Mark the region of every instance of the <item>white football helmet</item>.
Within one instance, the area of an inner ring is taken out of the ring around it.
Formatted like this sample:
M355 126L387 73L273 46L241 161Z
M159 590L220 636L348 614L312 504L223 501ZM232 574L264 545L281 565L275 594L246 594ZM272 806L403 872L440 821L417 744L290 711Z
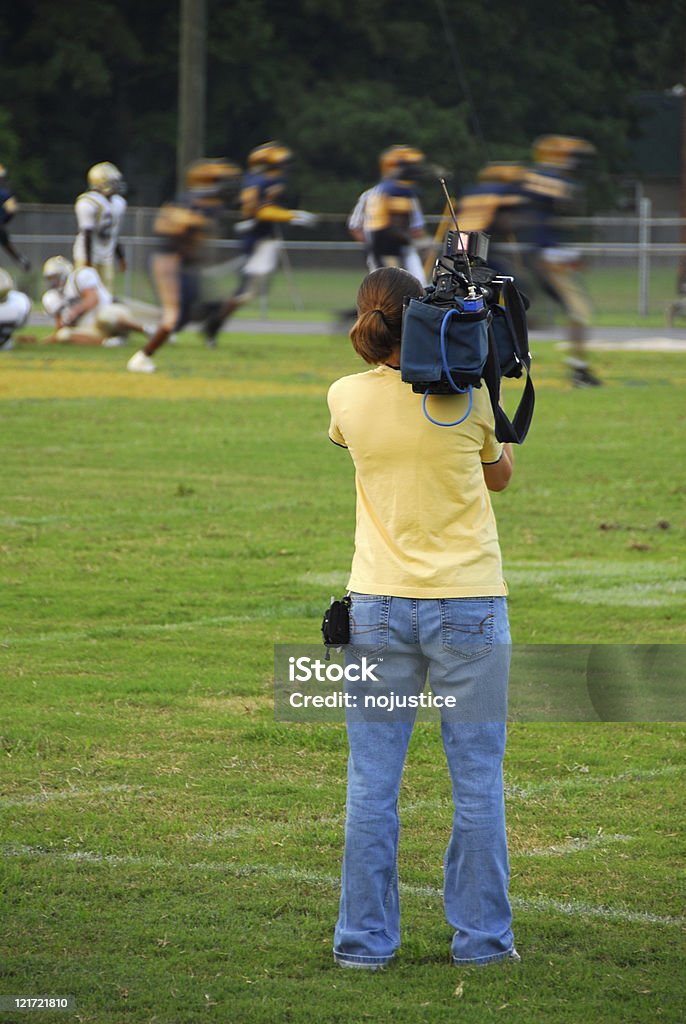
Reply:
M73 270L73 265L64 257L60 255L48 258L43 265L42 273L44 278L50 283L51 287L61 288Z
M109 162L102 162L92 166L87 173L87 181L89 186L92 190L100 192L106 196L110 196L124 188L123 176L117 167L113 164Z
M14 282L11 276L4 268L0 268L0 302L4 302L6 300L9 293L14 287Z

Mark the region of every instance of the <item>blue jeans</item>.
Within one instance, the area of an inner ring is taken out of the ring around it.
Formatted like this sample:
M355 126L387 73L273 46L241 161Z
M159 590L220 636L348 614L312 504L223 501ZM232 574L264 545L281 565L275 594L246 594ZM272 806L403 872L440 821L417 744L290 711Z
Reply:
M352 594L351 639L346 655L347 664L372 665L372 679L346 684L358 707L346 711L349 749L345 839L339 916L334 935L334 957L339 964L373 968L389 962L400 944L400 913L397 870L399 823L397 804L403 768L417 708L367 713L359 708L376 693L402 695L401 703L422 694L428 673L433 695L453 698L454 707L441 709L441 735L451 778L454 804L453 830L444 859L444 903L447 920L453 928L452 955L454 963L484 963L507 958L514 947L508 891L509 869L506 839L502 769L506 735L506 710L510 641L506 599L502 597L430 600Z

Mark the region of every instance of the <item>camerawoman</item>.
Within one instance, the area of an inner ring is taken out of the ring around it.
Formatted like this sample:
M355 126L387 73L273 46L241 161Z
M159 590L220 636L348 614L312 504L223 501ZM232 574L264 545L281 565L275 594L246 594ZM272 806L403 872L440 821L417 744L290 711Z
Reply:
M385 267L365 277L357 297L358 318L350 333L354 349L372 368L337 380L329 389L330 440L348 450L355 467L356 505L355 547L349 581L350 641L345 648L346 668L360 665L363 657L377 665L378 685L346 682L345 691L358 700L345 709L349 749L345 839L339 915L334 934L333 957L339 966L375 970L388 965L400 945L400 907L397 868L399 825L398 800L405 759L417 712L427 706L437 708L455 806L452 835L445 855L444 908L453 932L451 952L455 965L517 960L512 929L502 770L505 747L510 644L506 585L490 492L506 489L513 470L512 445L499 439L489 390L476 380L466 391L452 373L449 331L458 320L481 330L470 296L439 315L438 357L431 356L430 374L417 371L421 385L445 373L452 393L418 392L402 373L403 309L428 297L417 279L399 268Z

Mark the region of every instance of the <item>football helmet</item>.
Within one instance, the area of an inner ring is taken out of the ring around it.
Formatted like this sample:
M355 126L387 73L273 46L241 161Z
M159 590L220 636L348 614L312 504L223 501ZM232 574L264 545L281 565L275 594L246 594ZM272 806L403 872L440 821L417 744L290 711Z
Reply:
M249 169L256 172L263 171L272 171L284 169L292 159L293 155L289 149L278 142L271 141L253 149L250 153L247 161Z
M592 144L580 138L560 135L545 135L537 138L533 143L532 154L535 163L548 164L564 170L572 170L585 158L591 157L596 151Z
M0 268L0 302L4 302L6 300L9 293L14 287L14 283L12 277L4 268Z
M515 162L489 162L479 171L477 176L479 181L490 182L497 182L506 184L519 182L523 179L526 170L523 165Z
M411 180L417 177L425 160L425 154L418 149L404 145L396 145L384 150L380 155L379 162L382 177L387 177Z
M59 255L48 258L43 265L42 272L44 278L54 287L61 288L73 270L73 265L64 257Z
M217 198L226 198L237 193L240 184L241 174L240 168L235 164L223 158L203 158L192 163L187 169L185 175L185 183L188 190L198 197Z
M88 187L105 195L109 196L125 188L122 174L116 166L109 162L102 162L92 166L87 173Z

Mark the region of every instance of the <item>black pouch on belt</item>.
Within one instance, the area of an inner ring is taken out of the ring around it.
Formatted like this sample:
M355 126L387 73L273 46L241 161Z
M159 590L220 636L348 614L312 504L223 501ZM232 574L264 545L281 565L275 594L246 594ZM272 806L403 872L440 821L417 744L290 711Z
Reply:
M350 596L346 596L340 600L332 599L331 603L324 615L321 628L324 643L328 648L332 647L336 648L349 643L350 639L350 617L349 612L351 604Z

